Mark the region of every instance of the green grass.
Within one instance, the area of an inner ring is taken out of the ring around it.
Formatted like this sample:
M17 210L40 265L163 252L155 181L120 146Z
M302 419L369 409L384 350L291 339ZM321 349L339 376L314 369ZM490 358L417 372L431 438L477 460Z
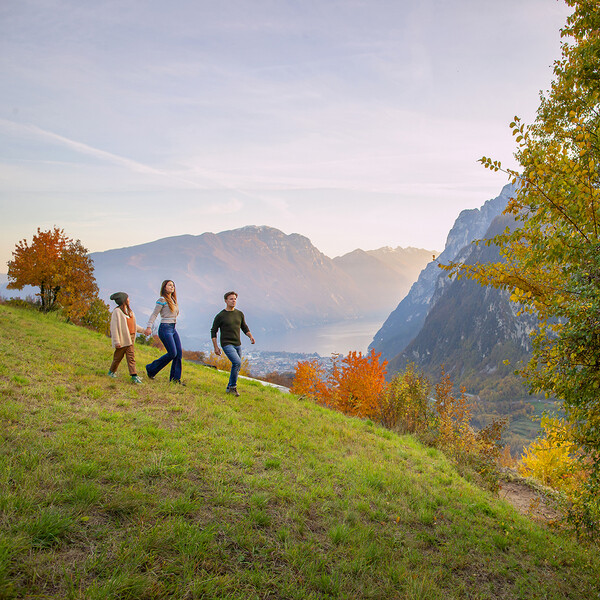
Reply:
M600 555L596 548L580 546L565 532L551 531L517 514L510 506L462 479L441 452L425 448L409 436L398 436L367 421L351 419L253 382L242 381L239 399L223 394L228 374L184 363L185 387L169 385L166 372L142 386L131 385L122 364L117 381L105 376L112 354L108 338L50 317L0 304L0 598L113 599L372 599L599 598ZM152 347L140 346L135 350L139 369L158 354Z

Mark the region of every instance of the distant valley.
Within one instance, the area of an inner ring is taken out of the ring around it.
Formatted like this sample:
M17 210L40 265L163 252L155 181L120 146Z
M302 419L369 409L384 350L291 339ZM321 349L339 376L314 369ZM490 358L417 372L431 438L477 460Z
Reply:
M319 327L326 326L334 333L338 325L343 338L345 326L365 324L372 329L363 336L365 349L372 335L407 291L436 251L412 248L383 248L365 251L360 249L332 259L320 252L307 237L294 233L288 235L275 228L263 226L248 226L230 231L171 237L140 245L91 254L101 297L110 304L109 297L114 291L126 291L141 322L153 309L163 279L175 280L181 311L179 327L185 348L203 350L209 342L209 330L214 316L223 306L223 292L233 289L239 293L239 308L244 311L252 329L264 349L310 352L334 348L327 340L319 339ZM2 296L17 295L3 286ZM310 347L313 330L315 346Z

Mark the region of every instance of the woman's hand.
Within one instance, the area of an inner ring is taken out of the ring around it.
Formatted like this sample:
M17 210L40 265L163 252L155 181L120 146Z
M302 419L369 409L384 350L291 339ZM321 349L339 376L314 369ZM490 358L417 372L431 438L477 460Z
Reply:
M145 336L150 336L151 334L151 328L149 327L147 327L144 332Z

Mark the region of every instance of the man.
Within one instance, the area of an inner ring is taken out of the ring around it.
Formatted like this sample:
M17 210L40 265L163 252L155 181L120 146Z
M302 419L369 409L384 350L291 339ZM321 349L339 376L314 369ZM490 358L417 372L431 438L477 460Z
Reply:
M237 381L241 365L242 349L240 335L240 330L244 332L250 340L251 344L255 344L255 340L246 323L245 318L243 313L235 308L237 301L238 294L233 291L224 293L224 299L226 304L225 308L215 316L211 330L211 336L216 356L221 354L221 350L217 343L217 331L220 330L220 341L222 350L232 363L229 381L227 388L227 392L239 397L237 389Z

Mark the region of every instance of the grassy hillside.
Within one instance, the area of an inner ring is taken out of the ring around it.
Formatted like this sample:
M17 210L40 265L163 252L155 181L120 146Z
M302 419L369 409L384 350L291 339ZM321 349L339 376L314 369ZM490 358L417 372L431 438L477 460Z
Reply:
M121 599L346 599L557 598L598 598L599 551L581 547L565 534L554 533L517 514L510 506L462 479L441 453L366 422L348 418L251 381L240 383L241 398L225 397L226 374L184 363L185 388L168 384L165 373L139 387L130 384L122 366L117 381L106 377L112 351L108 338L28 310L0 306L0 598ZM140 367L158 353L151 347L136 348Z

